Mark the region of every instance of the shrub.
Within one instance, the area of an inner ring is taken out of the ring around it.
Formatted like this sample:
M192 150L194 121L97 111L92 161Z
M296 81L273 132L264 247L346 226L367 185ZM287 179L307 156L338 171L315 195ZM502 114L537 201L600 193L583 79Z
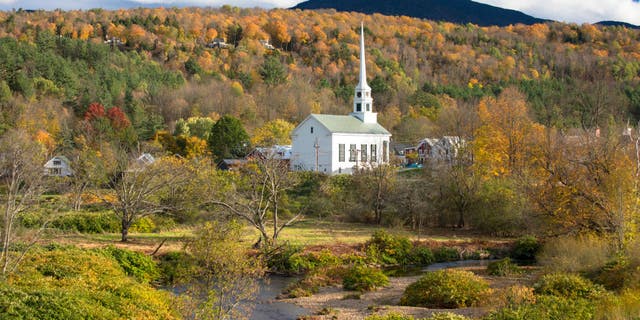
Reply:
M525 304L535 303L536 297L534 293L534 288L520 285L515 285L503 289L498 292L495 303L491 303L494 305L503 306L516 306L520 305Z
M399 264L403 265L411 263L409 254L413 247L408 238L399 236L392 235L383 230L379 230L374 233L369 241L365 245L367 256L372 262L390 265L394 265Z
M618 255L606 264L599 270L593 273L592 279L597 283L602 285L606 288L612 290L621 290L625 288L636 288L640 287L640 268L636 265L628 258L622 255Z
M289 261L290 271L296 273L305 272L321 267L325 267L334 265L338 265L342 263L341 259L328 250L325 249L319 252L312 252L304 254L300 253L296 253L290 256Z
M543 319L566 320L589 320L593 319L595 309L592 303L585 299L573 299L555 296L540 296L535 303L512 306L500 309L491 313L482 319L487 320L520 320Z
M460 260L460 255L457 249L455 248L443 247L441 247L434 250L434 257L436 262L445 262L456 261Z
M640 290L624 290L618 295L608 295L596 302L596 319L608 320L627 319L633 319L637 320L640 314Z
M147 284L143 284L126 275L122 269L112 257L98 253L93 250L83 250L75 248L53 249L51 250L35 250L27 254L17 272L10 276L7 282L0 281L0 318L7 319L155 319L173 319L178 318L171 307L171 297L167 292L155 289Z
M263 249L263 254L265 257L267 266L271 271L276 272L288 274L295 273L298 271L291 265L292 260L292 256L300 252L302 248L295 246L286 243L276 248L265 246Z
M411 316L406 315L402 315L398 313L389 313L385 315L372 315L365 318L365 320L413 320L415 319Z
M82 212L72 213L61 216L53 220L50 225L54 228L66 231L75 231L83 233L105 233L120 232L121 227L120 222L116 216L110 212L100 212L98 213Z
M518 239L515 244L510 254L510 257L517 260L535 260L537 254L540 249L540 244L536 238L532 236L523 236Z
M389 284L389 279L380 269L364 266L356 266L348 269L343 279L343 286L346 290L369 291L375 290L376 288L385 286Z
M439 312L433 314L429 317L424 320L467 320L470 318L465 317L465 316L449 312Z
M410 258L411 264L419 265L422 266L426 266L431 264L435 261L435 257L433 252L429 248L425 247L414 247L410 253Z
M519 267L509 258L505 258L500 260L491 262L489 264L487 267L487 271L489 275L496 276L506 276L520 273Z
M156 227L156 226L153 220L149 217L141 217L143 218L138 219L131 225L130 232L141 233L150 233L154 231Z
M156 264L151 257L139 252L117 248L113 246L109 246L99 251L100 252L111 257L120 265L127 275L134 277L137 280L143 283L147 283L159 278L160 274Z
M582 277L574 274L560 273L546 274L534 285L535 293L541 295L550 295L569 298L579 298L592 299L603 293L603 288Z
M400 301L400 305L434 308L456 308L472 306L478 303L490 290L487 282L482 279L471 272L449 269L428 273L417 281L407 287Z
M600 237L592 236L581 236L579 237L560 237L546 242L542 248L538 256L539 260L546 268L556 272L583 273L592 273L602 269L609 260L613 253L612 247L608 240Z

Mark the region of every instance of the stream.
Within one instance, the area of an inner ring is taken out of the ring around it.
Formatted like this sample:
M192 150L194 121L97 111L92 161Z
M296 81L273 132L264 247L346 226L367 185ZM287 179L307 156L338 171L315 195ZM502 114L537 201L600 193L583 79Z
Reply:
M267 284L266 281L260 281L260 288L258 293L250 320L295 320L300 316L310 314L310 311L294 304L276 300L276 298L284 289L289 283L297 280L296 278L281 276L271 275Z
M289 283L298 280L294 278L274 275L269 277L270 281L267 284L264 280L260 282L260 288L250 320L294 320L303 315L309 315L311 311L293 304L276 300L277 297ZM414 273L406 275L414 275L443 269L464 267L477 266L487 266L494 259L488 259L484 260L465 260L439 263L435 263L423 268L416 269Z

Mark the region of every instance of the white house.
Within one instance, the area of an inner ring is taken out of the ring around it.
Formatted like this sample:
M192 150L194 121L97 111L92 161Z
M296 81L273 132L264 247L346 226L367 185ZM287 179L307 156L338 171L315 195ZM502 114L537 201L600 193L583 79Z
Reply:
M364 37L363 27L361 27L360 62L359 82L355 89L353 112L348 115L333 115L311 114L292 131L292 144L291 169L323 172L328 174L351 173L354 168L369 167L389 162L389 143L391 134L377 122L377 113L373 113L373 100L371 94L371 89L366 82L366 71Z
M69 176L73 175L73 171L70 166L70 160L64 156L56 156L47 161L44 167L44 176L55 176L62 177Z

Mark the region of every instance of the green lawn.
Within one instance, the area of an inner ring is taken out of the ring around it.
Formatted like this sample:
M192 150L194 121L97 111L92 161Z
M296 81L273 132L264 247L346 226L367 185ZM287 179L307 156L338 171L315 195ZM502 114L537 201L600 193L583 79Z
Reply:
M417 233L401 228L385 228L367 224L338 222L314 218L305 218L284 229L280 234L279 242L286 241L293 245L302 246L343 244L349 245L363 243L367 241L376 230L383 229L393 234L405 236L413 240L418 240ZM166 238L162 251L171 250L180 250L185 240L193 236L193 228L184 227L180 229L156 233L129 233L130 242L126 244L120 244L120 234L116 233L94 234L66 233L59 233L48 240L88 247L112 245L125 246L133 249L151 252ZM446 229L428 229L423 231L420 240L465 242L477 240L488 240L492 241L501 239L470 236L463 233ZM248 225L245 229L244 241L249 245L254 243L258 238L259 232ZM267 229L271 235L272 229Z

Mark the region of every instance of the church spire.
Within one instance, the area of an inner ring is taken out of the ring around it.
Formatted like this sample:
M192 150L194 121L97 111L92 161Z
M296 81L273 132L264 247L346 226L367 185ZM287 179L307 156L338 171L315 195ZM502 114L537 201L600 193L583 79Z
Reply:
M358 88L362 89L366 88L370 90L370 88L367 83L366 76L366 63L365 54L364 33L363 22L361 22L361 26L360 49L360 70Z
M354 104L351 115L366 123L377 123L377 114L373 112L373 103L371 93L371 88L368 86L366 78L366 62L365 55L364 32L363 22L361 24L360 51L360 62L359 81L355 89Z

